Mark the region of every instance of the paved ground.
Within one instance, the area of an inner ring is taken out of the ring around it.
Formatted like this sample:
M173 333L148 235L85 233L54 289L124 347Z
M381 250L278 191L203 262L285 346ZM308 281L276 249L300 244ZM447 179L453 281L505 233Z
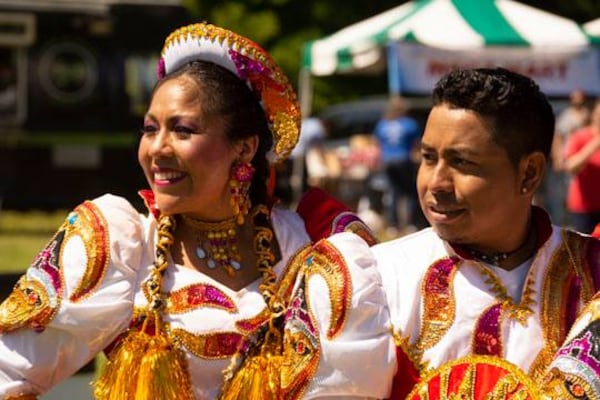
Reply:
M56 387L50 392L40 398L40 400L93 400L90 383L94 377L94 373L80 373L70 378Z

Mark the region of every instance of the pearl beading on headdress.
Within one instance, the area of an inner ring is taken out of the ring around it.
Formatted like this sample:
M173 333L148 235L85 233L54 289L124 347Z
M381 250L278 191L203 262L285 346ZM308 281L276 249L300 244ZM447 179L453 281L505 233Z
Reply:
M264 111L273 137L274 145L268 155L269 162L276 163L288 157L298 140L301 116L299 104L292 86L287 78L267 52L254 42L231 31L209 24L199 23L180 28L171 33L166 39L158 66L158 76L161 80L165 75L180 68L190 62L196 60L212 62L232 72L247 83L249 87L257 96Z

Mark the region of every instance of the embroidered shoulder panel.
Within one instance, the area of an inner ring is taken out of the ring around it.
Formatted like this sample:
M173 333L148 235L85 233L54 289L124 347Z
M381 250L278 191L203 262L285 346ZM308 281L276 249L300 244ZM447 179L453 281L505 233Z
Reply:
M90 201L86 201L77 207L68 217L64 225L66 230L66 238L73 236L79 236L85 246L87 262L84 275L78 287L70 296L69 300L73 302L77 302L90 296L96 290L105 274L110 261L109 238L108 227L107 223L102 214L95 204Z
M561 243L553 253L543 281L540 309L540 321L544 332L545 346L540 352L531 366L529 373L534 379L540 379L543 375L552 358L565 339L568 331L574 321L579 303L590 299L593 289L592 278L586 261L587 246L588 242L587 238L573 232L563 230Z
M62 275L63 255L63 249L69 238L75 235L80 236L85 246L87 263L85 267L85 272L79 285L70 296L69 301L76 302L90 295L98 285L105 272L109 262L108 235L107 225L100 212L92 202L87 201L75 209L69 216L46 246L36 257L24 276L18 282L10 295L0 306L0 332L7 332L24 327L29 327L37 331L43 331L47 325L56 315L64 293L64 279Z
M551 399L585 399L596 400L600 399L600 297L596 296L586 307L575 325L581 330L575 334L570 334L570 339L557 353L548 370L543 386Z
M331 311L331 315L330 324L327 333L329 339L335 338L343 329L351 307L352 287L352 280L347 266L343 257L335 247L325 239L316 243L306 261L307 271L307 282L312 275L318 274L324 279L328 286Z
M357 215L352 212L347 211L339 213L332 222L331 231L332 234L343 232L350 232L354 233L363 239L370 246L377 244L378 240L373 232Z
M0 306L0 333L9 332L24 327L28 327L38 332L43 331L47 325L54 317L61 302L63 286L59 263L59 255L65 236L66 231L64 225L54 236L47 245L36 257L34 261L25 274L19 280L11 293Z

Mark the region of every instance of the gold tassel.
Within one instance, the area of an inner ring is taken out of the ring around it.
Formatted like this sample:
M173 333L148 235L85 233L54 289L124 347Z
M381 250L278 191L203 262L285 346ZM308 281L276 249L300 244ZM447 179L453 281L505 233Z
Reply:
M140 362L150 343L151 337L147 333L138 331L130 330L122 341L111 353L105 366L102 375L94 384L94 397L98 400L132 400L136 391L137 379Z
M220 400L277 400L281 398L280 381L281 371L283 360L281 353L281 334L271 325L266 335L264 342L254 354L249 354L244 360L239 369L230 380L226 382L223 388Z
M139 365L139 373L137 383L137 389L135 393L135 400L193 400L189 376L183 354L180 350L173 347L164 335L158 335L153 337L148 348Z
M146 329L149 318L146 318L140 330L130 330L123 340L113 352L100 379L94 385L94 395L96 400L193 400L191 385L183 354L180 350L172 346L165 332L160 329L160 321L155 314L155 335L148 334Z

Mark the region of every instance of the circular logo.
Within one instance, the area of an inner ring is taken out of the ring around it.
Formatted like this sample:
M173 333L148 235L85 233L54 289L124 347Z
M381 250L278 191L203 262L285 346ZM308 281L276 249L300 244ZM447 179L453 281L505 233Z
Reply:
M40 60L38 68L40 78L40 82L44 90L54 99L61 102L68 103L80 102L87 99L93 92L97 86L98 78L98 68L96 60L93 54L86 48L80 44L72 42L59 42L48 47L44 52Z

